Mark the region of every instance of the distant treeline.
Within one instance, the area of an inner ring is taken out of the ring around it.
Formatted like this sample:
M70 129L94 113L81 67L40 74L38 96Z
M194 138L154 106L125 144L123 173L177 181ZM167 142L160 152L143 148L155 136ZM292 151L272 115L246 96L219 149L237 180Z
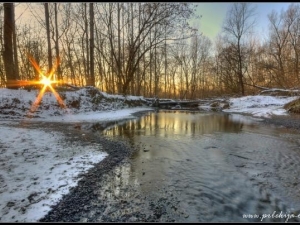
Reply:
M255 9L251 3L233 3L224 21L222 31L214 43L196 29L189 26L188 22L195 18L195 3L114 3L23 3L31 12L29 23L15 23L14 7L16 3L3 3L0 8L0 45L3 55L0 59L0 87L6 87L10 80L37 80L41 77L28 60L30 54L45 72L55 65L55 59L60 58L60 62L55 74L56 79L78 86L95 86L110 94L121 94L142 95L146 97L189 98L191 99L224 94L251 94L257 91L252 85L258 86L288 88L297 87L300 80L299 68L300 46L300 4L291 4L287 10L280 13L274 12L268 15L269 27L265 34L268 38L261 40L256 36ZM18 21L23 20L21 15Z

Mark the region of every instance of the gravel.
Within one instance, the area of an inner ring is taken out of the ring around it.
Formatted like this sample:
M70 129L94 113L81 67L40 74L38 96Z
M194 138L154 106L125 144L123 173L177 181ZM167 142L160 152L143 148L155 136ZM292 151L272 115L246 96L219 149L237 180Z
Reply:
M274 116L271 118L265 118L263 122L266 124L271 125L273 125L278 127L282 127L286 128L300 131L300 115L292 114L291 114L287 116Z

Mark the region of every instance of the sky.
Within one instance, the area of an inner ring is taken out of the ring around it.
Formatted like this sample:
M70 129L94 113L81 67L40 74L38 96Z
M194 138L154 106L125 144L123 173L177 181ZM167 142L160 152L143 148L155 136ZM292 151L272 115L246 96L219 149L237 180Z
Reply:
M223 21L226 15L227 11L233 3L227 2L203 2L194 4L198 4L196 15L202 15L202 19L193 21L192 24L194 27L199 29L204 35L208 37L213 41L222 29ZM250 4L256 5L257 21L257 28L256 30L260 36L266 37L268 29L268 20L267 15L274 10L279 13L282 9L286 10L291 3L292 2L254 2ZM31 4L32 6L28 8L28 4L23 4L17 3L15 10L17 22L21 22L28 21L24 19L30 15L31 15L30 11L36 2Z
M223 2L216 2L206 3L198 3L197 11L197 15L202 15L201 21L193 22L193 26L196 26L204 35L208 37L213 41L216 37L218 33L222 30L222 25L228 9L229 9L232 3L228 2L227 3ZM291 3L279 3L275 2L271 3L263 2L253 2L252 4L256 6L257 20L257 26L256 30L260 36L264 37L268 30L268 19L267 15L274 10L280 13L282 9L286 10Z

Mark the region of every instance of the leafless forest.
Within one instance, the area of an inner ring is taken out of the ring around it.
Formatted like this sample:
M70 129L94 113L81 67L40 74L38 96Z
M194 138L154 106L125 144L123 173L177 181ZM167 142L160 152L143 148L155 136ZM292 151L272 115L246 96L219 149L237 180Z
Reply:
M252 94L259 90L252 86L287 88L298 88L300 79L299 69L300 51L300 4L291 4L287 11L273 12L268 15L269 26L265 33L266 38L262 40L257 37L255 7L250 3L233 3L223 23L222 31L214 42L189 25L189 21L198 19L195 14L195 5L190 3L110 3L23 3L31 13L28 23L17 26L14 9L16 3L2 3L0 7L0 46L2 54L0 58L0 87L9 87L10 82L16 80L40 80L40 74L30 63L29 55L33 57L40 67L47 72L56 64L56 59L60 58L60 64L57 64L55 79L77 86L94 86L107 93L116 94L142 95L146 97L175 98L186 98L190 99L227 94Z

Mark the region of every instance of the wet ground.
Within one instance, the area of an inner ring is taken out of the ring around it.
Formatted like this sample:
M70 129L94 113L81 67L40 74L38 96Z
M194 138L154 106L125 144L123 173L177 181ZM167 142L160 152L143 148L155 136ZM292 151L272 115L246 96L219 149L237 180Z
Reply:
M148 113L140 119L125 121L116 126L112 124L93 124L69 125L53 124L47 129L67 129L71 139L74 133L90 131L82 141L83 145L87 141L101 142L109 156L86 174L77 187L73 188L52 211L40 221L71 222L128 222L132 221L151 222L248 222L261 221L264 215L264 222L276 222L285 221L287 215L298 215L300 207L300 180L299 175L300 143L299 123L296 117L277 118L262 120L255 120L249 117L219 113L173 112L164 111L157 113ZM288 221L298 221L297 217ZM257 218L245 218L250 215Z

